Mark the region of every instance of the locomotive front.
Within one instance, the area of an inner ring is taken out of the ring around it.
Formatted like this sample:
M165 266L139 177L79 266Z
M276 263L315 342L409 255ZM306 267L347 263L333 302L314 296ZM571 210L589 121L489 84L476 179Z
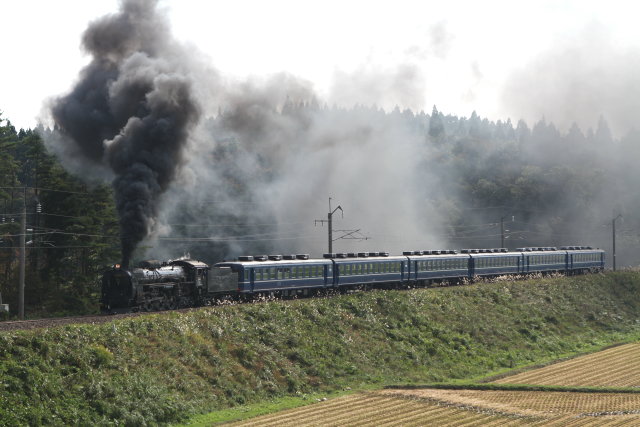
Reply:
M123 269L119 265L115 265L112 269L106 271L102 276L101 312L114 313L129 311L135 297L134 281L131 272Z

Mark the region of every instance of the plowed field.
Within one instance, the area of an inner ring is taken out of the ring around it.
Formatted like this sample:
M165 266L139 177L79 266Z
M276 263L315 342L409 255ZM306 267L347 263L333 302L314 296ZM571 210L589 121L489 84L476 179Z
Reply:
M506 391L450 390L422 389L418 390L387 390L357 394L296 409L259 417L232 425L239 426L433 426L499 426L542 425L558 426L613 425L640 425L640 395L632 394Z
M496 383L543 385L577 386L626 387L640 387L640 344L634 343L611 348L603 351L569 360L504 378L494 381Z

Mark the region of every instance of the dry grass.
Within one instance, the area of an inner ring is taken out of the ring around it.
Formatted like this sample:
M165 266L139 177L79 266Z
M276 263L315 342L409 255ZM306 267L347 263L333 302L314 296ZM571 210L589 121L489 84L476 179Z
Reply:
M504 378L494 381L495 383L510 384L550 385L571 386L631 387L640 387L640 343L635 343L611 348L603 351L569 360Z
M259 417L238 423L233 426L399 426L499 426L542 425L562 426L611 425L640 425L640 395L634 394L502 391L450 390L422 389L418 390L387 390L356 394L296 409Z

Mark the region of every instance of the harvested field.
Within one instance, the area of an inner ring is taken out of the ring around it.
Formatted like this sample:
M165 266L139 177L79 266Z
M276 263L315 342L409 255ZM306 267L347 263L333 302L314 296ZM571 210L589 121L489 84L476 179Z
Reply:
M542 385L611 387L640 387L640 344L635 343L615 347L595 353L514 375L499 379L493 382L504 384L519 384Z
M415 389L410 390L387 390L357 394L278 413L259 417L234 424L238 426L422 426L430 425L447 426L457 425L474 426L498 426L542 425L559 426L607 425L640 425L640 394L542 392Z

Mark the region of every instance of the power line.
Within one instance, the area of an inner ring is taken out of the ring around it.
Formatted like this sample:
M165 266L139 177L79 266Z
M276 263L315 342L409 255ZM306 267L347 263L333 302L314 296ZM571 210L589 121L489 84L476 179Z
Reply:
M27 189L31 190L44 191L56 192L72 194L84 194L89 195L93 193L87 192L75 191L46 188L41 187L23 186L0 186L0 189L17 190L23 190Z

